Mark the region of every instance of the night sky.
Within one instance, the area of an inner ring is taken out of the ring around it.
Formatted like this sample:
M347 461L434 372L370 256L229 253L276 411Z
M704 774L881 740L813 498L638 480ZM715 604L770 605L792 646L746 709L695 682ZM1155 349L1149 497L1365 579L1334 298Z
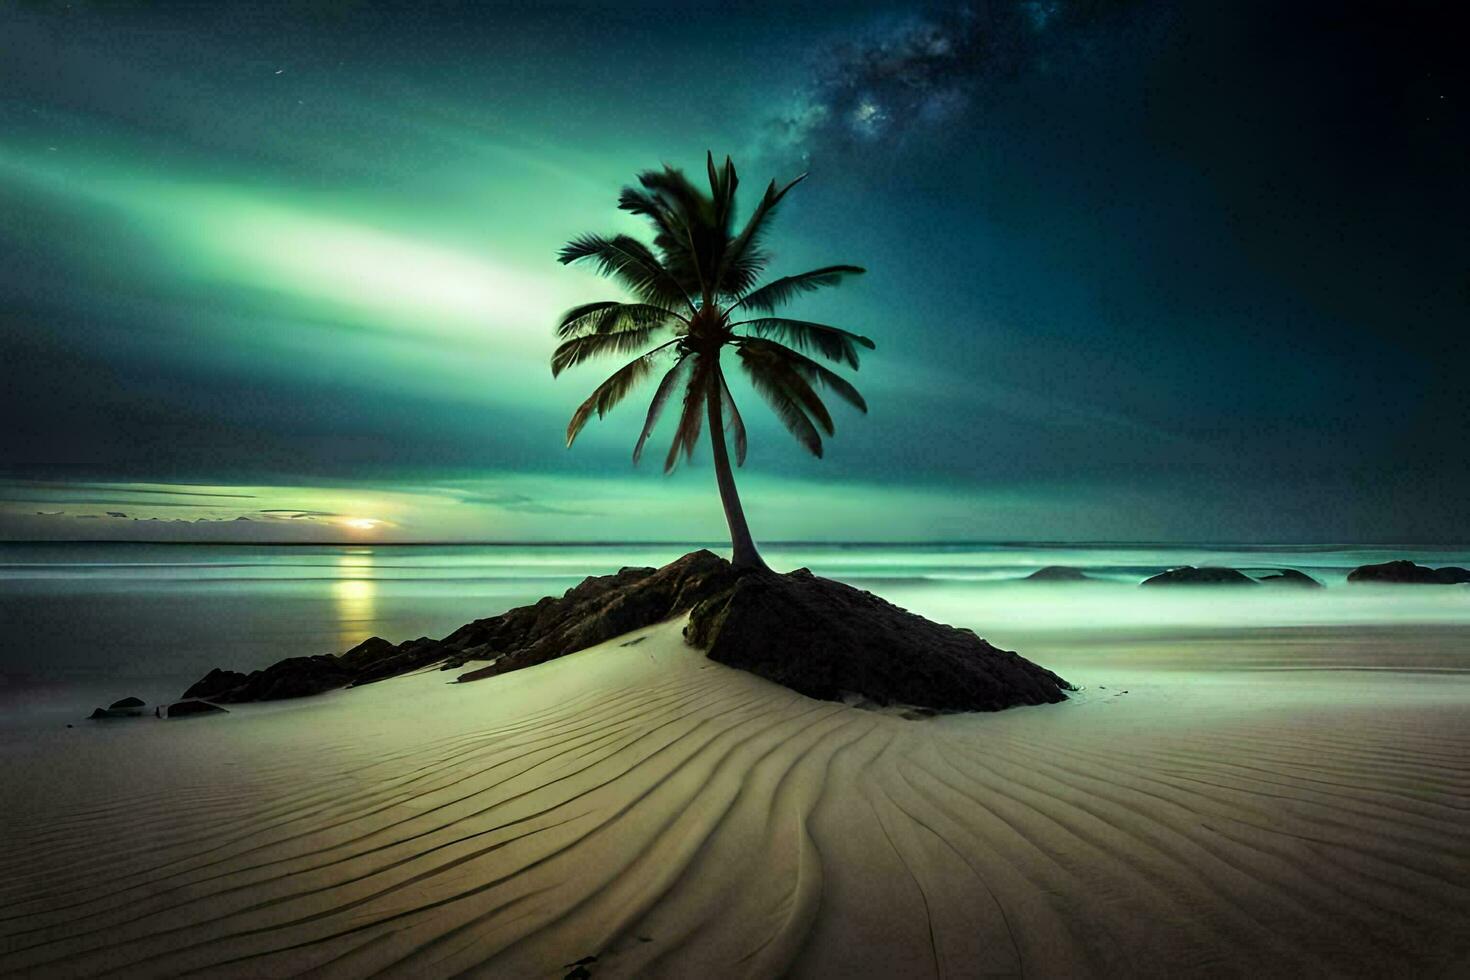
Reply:
M557 314L615 291L590 271L556 264L557 246L582 232L643 231L615 202L636 172L666 162L701 172L706 149L735 158L748 201L767 180L811 173L784 205L771 239L774 275L837 262L867 266L867 277L802 300L793 314L845 326L878 342L856 377L871 413L839 409L825 460L809 459L749 391L739 391L752 439L740 486L760 540L1007 540L1466 541L1470 534L1470 144L1463 29L1445 4L1024 2L949 7L899 4L570 5L306 3L287 20L264 4L0 3L0 538L212 540L720 540L725 530L707 454L671 477L630 459L647 396L637 396L565 449L566 418L615 362L550 377Z

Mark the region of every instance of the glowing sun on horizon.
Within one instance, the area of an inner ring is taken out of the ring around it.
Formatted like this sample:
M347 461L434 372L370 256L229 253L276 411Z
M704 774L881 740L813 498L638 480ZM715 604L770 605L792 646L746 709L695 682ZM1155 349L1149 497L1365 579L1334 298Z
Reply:
M341 522L344 526L359 530L370 530L383 522L368 518L346 518Z

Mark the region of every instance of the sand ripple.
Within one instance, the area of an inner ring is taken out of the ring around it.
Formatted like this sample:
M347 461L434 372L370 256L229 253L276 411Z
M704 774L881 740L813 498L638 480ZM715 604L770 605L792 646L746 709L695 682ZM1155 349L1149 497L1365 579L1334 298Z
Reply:
M1325 704L1300 713L1198 699L1176 704L1160 693L917 723L807 699L679 650L677 623L630 647L617 644L485 684L446 687L443 675L419 675L330 699L318 708L282 710L112 734L75 733L68 752L93 755L93 783L59 800L16 805L0 848L0 972L71 976L118 972L134 975L554 975L587 954L598 975L1069 975L1453 973L1470 959L1470 724L1463 703L1441 697L1403 704ZM25 775L11 759L7 793Z

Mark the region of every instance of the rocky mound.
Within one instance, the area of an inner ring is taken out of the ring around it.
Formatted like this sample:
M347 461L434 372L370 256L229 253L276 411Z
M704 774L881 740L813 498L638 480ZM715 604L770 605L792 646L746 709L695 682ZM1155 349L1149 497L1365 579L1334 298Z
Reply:
M1420 565L1408 560L1396 560L1390 562L1360 566L1349 573L1347 580L1351 583L1434 584L1446 585L1470 583L1470 570L1455 566L1442 567L1437 569Z
M1071 686L1055 674L1011 652L994 647L970 631L935 623L869 593L801 570L785 575L762 571L742 574L729 589L694 606L685 639L713 660L751 672L814 698L835 701L854 694L872 701L954 711L992 711L1018 705L1062 702Z
M1095 581L1092 577L1085 574L1082 570L1068 566L1046 566L1024 577L1024 581L1056 582Z
M1283 569L1274 573L1263 576L1257 580L1261 583L1267 585L1314 589L1324 588L1322 583L1300 571L1293 569Z
M1144 580L1140 585L1147 586L1170 585L1253 585L1257 584L1255 580L1232 568L1216 567L1196 567L1187 565L1171 569Z
M819 699L840 699L851 694L881 704L899 704L939 710L988 710L1065 700L1069 684L1014 653L995 648L971 632L934 623L863 591L800 571L785 576L767 571L742 571L705 549L660 568L625 568L612 575L590 577L566 593L467 624L441 640L421 638L396 645L375 636L339 656L294 657L249 674L216 668L187 690L186 700L231 703L301 697L393 676L437 664L455 668L474 660L488 663L457 678L471 681L542 663L693 610L685 638L719 662L747 670Z

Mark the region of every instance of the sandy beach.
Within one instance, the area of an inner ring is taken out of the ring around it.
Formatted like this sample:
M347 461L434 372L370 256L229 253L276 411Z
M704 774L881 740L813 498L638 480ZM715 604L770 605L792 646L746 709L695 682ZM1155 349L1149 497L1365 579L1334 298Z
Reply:
M1083 688L1068 704L915 721L803 697L685 648L676 620L535 668L463 686L437 669L305 701L237 706L225 717L61 729L0 751L7 817L0 859L0 972L27 975L244 975L560 976L585 956L592 976L1244 975L1461 975L1470 964L1470 694L1463 630L1419 635L1426 654L1409 668L1383 654L1395 637L1353 643L1299 631L1275 644L1318 650L1308 669L1275 669L1257 640L1124 650L1050 651L1043 659Z

